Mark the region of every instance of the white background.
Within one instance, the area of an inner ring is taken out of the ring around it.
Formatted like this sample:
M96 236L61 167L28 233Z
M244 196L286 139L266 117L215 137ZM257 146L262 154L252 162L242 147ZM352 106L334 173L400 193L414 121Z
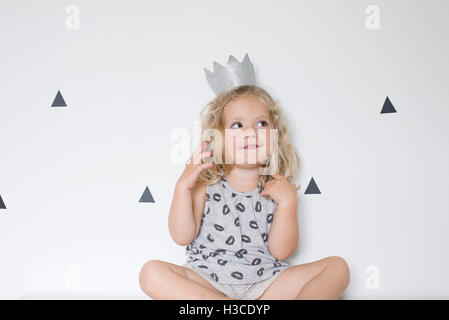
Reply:
M212 70L213 60L225 65L230 54L241 61L247 52L255 66L257 81L277 99L289 118L292 138L301 156L299 203L298 211L300 238L296 252L286 260L293 265L314 261L334 254L343 257L351 268L351 282L341 299L382 299L449 298L449 216L448 189L449 135L449 72L448 1L232 1L2 1L0 5L0 195L8 209L0 211L0 298L13 299L57 297L147 299L138 284L139 269L147 260L156 259L183 264L186 249L174 243L169 235L167 219L175 184L183 169L187 155L178 153L189 141L171 137L178 132L191 134L193 123L199 120L199 112L214 95L205 78L203 67ZM66 8L74 4L79 10L79 29L68 29ZM379 29L367 28L369 4L379 8ZM58 89L63 95L68 107L50 108ZM379 114L388 95L398 113ZM322 194L303 194L313 176ZM156 203L138 202L147 185Z

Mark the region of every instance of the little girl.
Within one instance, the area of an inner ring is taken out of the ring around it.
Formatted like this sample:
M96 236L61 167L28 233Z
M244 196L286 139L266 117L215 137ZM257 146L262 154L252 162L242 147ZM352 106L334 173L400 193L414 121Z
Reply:
M205 115L202 119L202 143L195 151L176 185L168 220L170 234L177 244L186 246L187 261L181 266L160 260L151 260L144 264L140 273L140 286L145 293L155 299L338 299L349 283L349 270L345 260L337 256L332 256L309 263L290 266L284 260L296 250L298 240L297 203L297 186L289 182L296 177L299 166L299 157L288 136L285 117L282 111L265 89L255 85L241 85L221 93L207 105ZM273 136L277 138L273 144Z

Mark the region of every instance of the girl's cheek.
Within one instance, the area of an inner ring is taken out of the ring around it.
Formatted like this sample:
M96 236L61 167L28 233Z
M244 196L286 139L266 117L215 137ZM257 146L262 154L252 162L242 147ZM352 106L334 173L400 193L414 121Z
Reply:
M226 144L227 146L232 148L236 148L237 145L238 147L238 135L234 134L228 134L228 136L226 138Z
M232 157L233 152L234 148L233 140L232 137L228 136L225 140L225 151L228 155Z
M269 157L273 151L273 148L271 139L270 134L272 134L270 130L268 128L267 130L261 131L259 136L259 140L262 145L264 146L263 149L262 151L261 149L261 153L266 156Z
M260 142L260 143L265 145L269 144L270 132L268 129L260 129L258 133L258 139Z

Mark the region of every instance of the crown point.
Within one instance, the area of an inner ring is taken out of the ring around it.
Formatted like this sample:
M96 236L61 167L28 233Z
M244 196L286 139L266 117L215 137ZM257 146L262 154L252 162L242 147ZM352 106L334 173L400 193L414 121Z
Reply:
M214 69L214 73L220 72L224 71L225 67L218 63L219 62L214 61L213 63Z
M236 62L240 63L239 62L233 55L230 55L228 59L227 65L228 64L230 64L232 62Z
M214 73L205 68L206 79L213 90L217 95L222 92L233 88L234 87L247 84L256 84L254 69L249 57L247 52L241 64L233 55L229 56L227 65L224 66L213 60Z
M207 77L211 77L213 73L209 70L205 68L204 69L206 76Z

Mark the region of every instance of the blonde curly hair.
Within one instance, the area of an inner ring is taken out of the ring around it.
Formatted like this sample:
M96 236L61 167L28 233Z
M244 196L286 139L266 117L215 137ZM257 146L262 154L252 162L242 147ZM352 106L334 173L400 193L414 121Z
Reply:
M283 176L292 183L298 173L300 165L300 161L298 153L295 147L291 142L288 133L287 124L287 120L282 110L277 103L265 89L255 85L242 85L223 92L218 95L211 101L200 111L201 119L201 144L206 141L205 137L205 133L211 130L218 130L224 136L224 108L232 101L246 94L251 94L258 98L269 109L272 128L278 130L277 152L273 152L267 162L261 166L271 169L272 162L277 161L276 170L279 175ZM197 181L202 184L209 185L215 183L220 180L223 175L224 166L214 159L213 166L203 169L200 173ZM262 185L273 179L271 175L262 175ZM189 160L190 162L194 154L191 154ZM213 157L218 153L213 152ZM277 155L277 160L272 158ZM212 142L212 148L214 148L214 143Z

